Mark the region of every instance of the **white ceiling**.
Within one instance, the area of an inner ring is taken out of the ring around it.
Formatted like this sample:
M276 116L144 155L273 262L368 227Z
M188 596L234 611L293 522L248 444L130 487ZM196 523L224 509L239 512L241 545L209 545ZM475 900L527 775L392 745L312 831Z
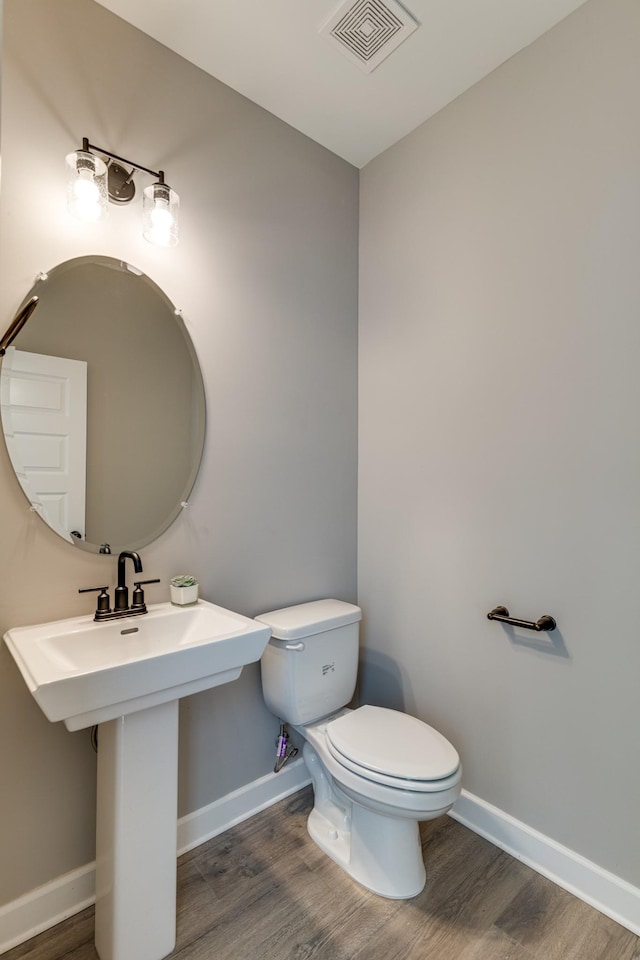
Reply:
M359 168L583 4L586 0L404 0L404 4L421 26L369 75L363 72L319 33L319 28L341 3L337 0L111 0L98 0L103 6Z

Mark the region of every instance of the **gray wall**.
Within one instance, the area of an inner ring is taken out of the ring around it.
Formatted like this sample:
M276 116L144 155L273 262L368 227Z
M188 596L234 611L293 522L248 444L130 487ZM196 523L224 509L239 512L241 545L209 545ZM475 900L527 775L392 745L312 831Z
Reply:
M364 693L376 702L404 706L438 727L461 749L466 789L638 886L640 882L637 825L640 795L637 688L640 671L640 376L640 205L638 97L640 86L640 5L634 0L593 0L369 165L361 175L359 597L366 615ZM540 638L486 621L486 613L498 603L529 620L550 612L558 620L559 632Z
M5 3L2 123L3 173L0 230L0 325L5 328L37 273L67 259L94 253L125 259L143 269L182 310L201 362L208 402L208 428L203 466L190 505L168 533L142 552L146 575L162 577L162 585L147 588L150 602L167 598L167 577L188 568L199 575L203 597L250 615L292 602L330 595L355 600L356 355L358 171L88 0L9 0ZM31 699L4 645L0 650L0 851L11 868L0 873L0 905L93 858L95 764L87 733L69 734L61 724L49 724ZM93 603L76 588L115 579L115 559L83 555L54 535L28 508L2 445L0 449L0 633L9 627L90 612ZM273 766L276 723L261 703L258 668L252 667L235 684L185 700L181 721L180 814L190 812L268 772ZM65 208L64 155L79 146L83 136L155 169L162 167L182 199L182 240L177 248L163 251L144 242L139 227L140 204L113 210L106 224L87 226L69 220Z

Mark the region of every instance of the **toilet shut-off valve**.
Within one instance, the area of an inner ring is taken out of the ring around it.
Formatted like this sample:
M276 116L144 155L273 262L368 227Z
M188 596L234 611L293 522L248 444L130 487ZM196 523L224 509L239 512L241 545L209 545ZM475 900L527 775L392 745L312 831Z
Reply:
M289 745L289 734L285 724L280 724L280 729L278 737L276 741L277 752L276 761L273 772L277 773L281 770L287 761L297 755L298 749Z

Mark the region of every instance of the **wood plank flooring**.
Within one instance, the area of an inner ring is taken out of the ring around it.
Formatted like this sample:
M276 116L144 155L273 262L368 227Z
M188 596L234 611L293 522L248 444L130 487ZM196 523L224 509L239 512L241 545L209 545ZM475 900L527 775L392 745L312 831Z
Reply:
M178 937L172 960L640 960L640 939L446 816L421 826L428 876L423 894L409 901L386 901L357 886L313 844L306 832L306 820L312 801L309 787L180 858L178 866ZM93 912L91 908L4 954L4 960L98 960L93 941Z

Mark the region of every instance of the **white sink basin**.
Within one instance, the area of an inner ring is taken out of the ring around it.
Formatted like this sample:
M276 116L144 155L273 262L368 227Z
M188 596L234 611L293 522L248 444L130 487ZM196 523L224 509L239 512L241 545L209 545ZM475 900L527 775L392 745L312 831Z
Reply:
M29 689L49 721L63 720L69 730L76 730L186 696L237 679L244 665L259 660L269 639L270 630L263 624L200 599L196 604L184 607L163 603L148 606L148 614L99 623L87 616L9 630L4 637Z

